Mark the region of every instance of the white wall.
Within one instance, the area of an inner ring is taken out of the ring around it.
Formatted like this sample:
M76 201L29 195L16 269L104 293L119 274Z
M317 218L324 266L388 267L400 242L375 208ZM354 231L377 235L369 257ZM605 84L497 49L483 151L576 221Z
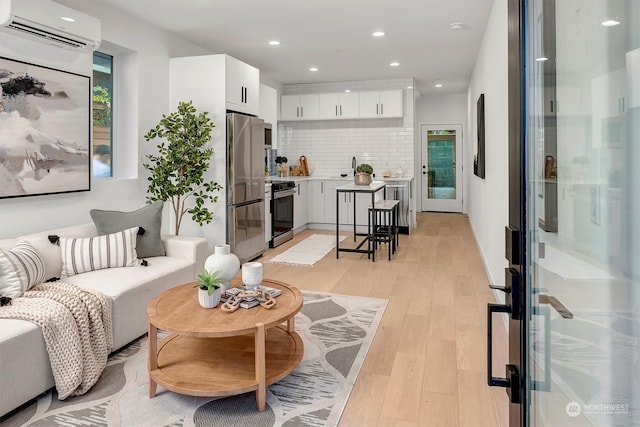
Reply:
M504 268L508 266L505 257L504 229L508 224L508 132L507 7L507 0L495 0L469 86L467 97L468 113L467 117L469 138L466 139L466 153L465 166L468 183L467 190L467 212L492 284L502 284L504 280ZM485 96L485 139L486 143L485 180L481 179L473 174L473 156L477 153L476 126L476 101L482 92Z
M89 210L93 208L120 210L132 210L144 206L146 194L146 175L141 165L145 155L155 149L155 144L144 142L143 135L158 122L162 114L176 107L169 105L169 57L210 53L204 49L163 32L104 3L79 0L59 0L63 4L99 18L102 22L103 39L136 54L138 76L126 89L137 92L137 106L134 110L137 114L137 133L130 133L122 140L115 140L115 144L140 144L137 151L138 179L113 179L93 180L91 192L19 198L0 200L0 238L85 222L90 222ZM28 62L87 75L92 73L92 53L80 54L32 41L20 39L3 33L0 37L0 56L18 59ZM168 232L168 210L165 206L163 230Z
M356 156L358 164L365 162L372 164L375 173L379 176L386 167L394 171L402 167L405 176L414 176L414 89L405 89L413 84L413 79L394 79L351 82L337 82L285 85L285 94L339 92L349 89L353 91L397 89L404 89L404 118L389 119L317 120L319 121L279 122L278 154L289 157L289 165L297 164L299 157L304 154L309 160L314 170L313 174L321 176L336 176L341 173L352 173L352 157Z
M420 124L438 124L443 123L447 124L454 123L466 123L467 119L467 93L460 94L445 94L435 95L431 94L423 95L418 99L416 107L416 121Z

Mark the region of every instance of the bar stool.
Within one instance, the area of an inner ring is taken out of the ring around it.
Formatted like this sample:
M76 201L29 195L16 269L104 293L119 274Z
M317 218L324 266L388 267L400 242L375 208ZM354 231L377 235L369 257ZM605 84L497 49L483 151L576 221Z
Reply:
M395 253L399 244L398 227L398 212L399 200L380 200L375 203L373 207L369 207L368 224L370 239L369 245L373 245L372 252L376 251L378 243L386 243L388 246L388 259L391 260L392 253ZM372 230L373 215L376 215L376 229Z

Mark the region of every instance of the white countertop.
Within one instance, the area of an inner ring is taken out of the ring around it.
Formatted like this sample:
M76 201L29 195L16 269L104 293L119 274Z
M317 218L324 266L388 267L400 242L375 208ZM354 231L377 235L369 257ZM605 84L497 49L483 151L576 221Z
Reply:
M362 192L373 193L379 190L385 186L385 182L381 181L373 181L368 185L359 185L352 182L341 186L336 188L336 191L341 192Z
M322 181L336 181L353 182L354 179L353 176L342 177L338 176L329 176L314 175L310 176L302 176L280 177L272 176L264 178L268 182L299 181L309 181L313 180ZM400 177L380 178L376 177L372 178L376 181L391 182L410 182L415 178L408 176L404 176Z

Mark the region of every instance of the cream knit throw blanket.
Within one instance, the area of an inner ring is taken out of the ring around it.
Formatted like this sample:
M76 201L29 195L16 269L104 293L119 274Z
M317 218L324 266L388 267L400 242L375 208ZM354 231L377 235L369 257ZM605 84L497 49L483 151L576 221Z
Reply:
M0 307L0 318L28 320L41 327L49 357L59 400L63 400L70 396L82 395L88 391L99 379L113 345L111 310L111 299L96 291L61 282L39 284L25 292L21 297L13 299L11 305Z

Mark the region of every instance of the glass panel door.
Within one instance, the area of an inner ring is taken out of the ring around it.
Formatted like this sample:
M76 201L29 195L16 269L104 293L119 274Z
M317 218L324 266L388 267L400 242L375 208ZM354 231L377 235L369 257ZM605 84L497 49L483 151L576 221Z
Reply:
M439 211L462 212L461 180L460 165L461 148L459 141L461 133L459 125L435 126L423 125L421 135L423 141L421 146L422 152L422 211Z
M640 368L638 347L640 343L640 223L637 219L640 205L640 4L637 0L532 0L525 3L525 117L527 278L526 308L529 324L527 344L527 392L531 403L529 424L535 426L623 426L640 425Z

